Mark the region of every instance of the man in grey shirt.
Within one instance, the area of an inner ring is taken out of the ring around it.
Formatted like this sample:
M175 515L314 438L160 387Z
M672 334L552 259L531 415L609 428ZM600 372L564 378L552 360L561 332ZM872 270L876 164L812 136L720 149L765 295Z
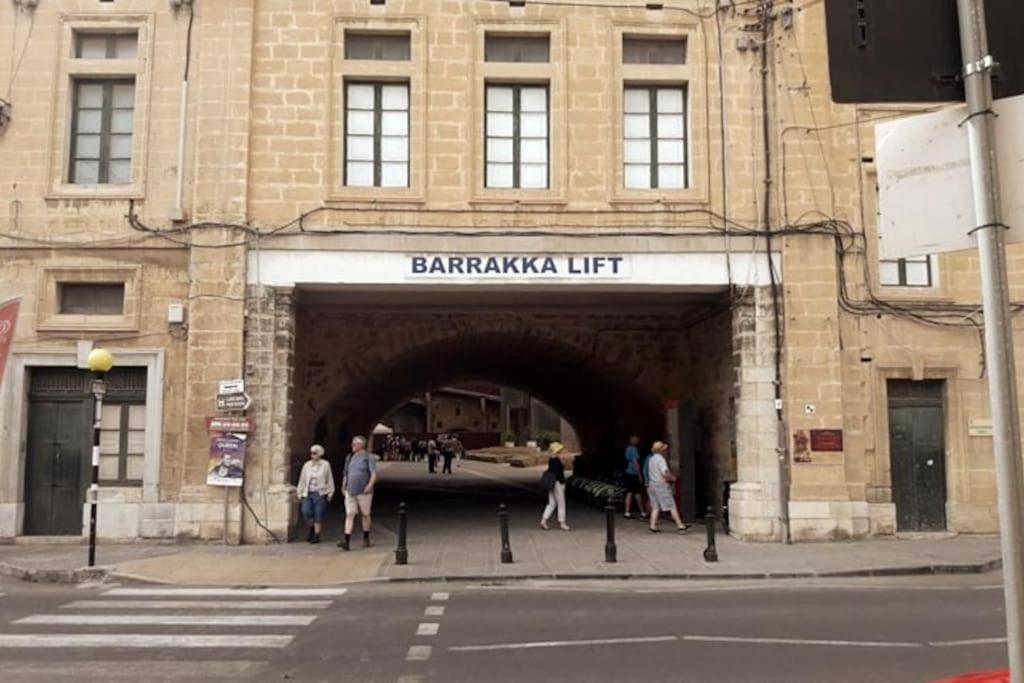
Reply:
M338 546L347 552L350 548L350 540L354 525L356 514L360 514L362 521L364 547L370 547L371 511L373 490L377 479L377 464L375 456L366 449L366 439L362 436L355 436L352 441L352 452L346 459L343 469L342 489L344 493L346 514L345 530L344 537L338 542Z

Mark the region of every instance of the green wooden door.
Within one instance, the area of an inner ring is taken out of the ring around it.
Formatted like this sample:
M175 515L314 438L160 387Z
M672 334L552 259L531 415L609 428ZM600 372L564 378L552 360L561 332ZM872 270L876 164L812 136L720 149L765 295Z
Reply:
M942 401L942 382L920 382L890 381L889 420L892 494L896 506L897 526L898 531L946 531L946 486L944 432L944 415Z
M25 512L24 534L29 535L78 535L82 533L84 503L91 446L90 431L90 403L85 400L41 400L30 401L26 449Z

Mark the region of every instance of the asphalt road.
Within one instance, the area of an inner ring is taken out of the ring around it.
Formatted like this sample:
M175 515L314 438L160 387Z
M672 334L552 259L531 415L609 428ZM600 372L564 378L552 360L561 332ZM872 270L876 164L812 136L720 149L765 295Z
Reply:
M0 586L0 679L5 681L120 680L401 681L643 681L923 682L954 673L1005 666L1001 597L998 575L805 583L785 582L672 583L658 582L482 584L354 584L343 590L319 587L249 592L225 589L181 594L178 589L143 586L39 586L5 579Z

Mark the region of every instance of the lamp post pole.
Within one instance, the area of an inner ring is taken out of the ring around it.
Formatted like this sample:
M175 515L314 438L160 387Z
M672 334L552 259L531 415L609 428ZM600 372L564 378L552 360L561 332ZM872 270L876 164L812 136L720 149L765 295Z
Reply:
M88 356L87 363L88 369L96 373L92 386L92 391L94 399L94 415L91 456L91 481L89 489L90 508L89 529L88 567L95 567L97 521L99 486L100 442L101 437L102 409L103 398L106 392L105 375L111 368L113 364L113 356L103 348L96 348Z

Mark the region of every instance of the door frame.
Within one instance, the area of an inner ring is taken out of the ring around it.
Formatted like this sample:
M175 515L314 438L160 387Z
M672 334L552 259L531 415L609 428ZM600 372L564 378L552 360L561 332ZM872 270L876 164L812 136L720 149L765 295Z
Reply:
M24 532L24 516L26 461L26 445L29 404L29 388L28 373L30 367L68 367L85 369L84 355L74 350L40 350L36 351L13 351L10 357L6 376L0 389L0 425L9 425L8 429L0 433L0 537L22 536ZM141 498L143 503L158 503L161 459L165 354L164 349L125 349L111 348L117 366L145 367L147 371L144 474ZM137 494L140 487L103 487L103 490L114 490ZM87 532L83 523L83 535Z
M956 531L955 505L958 501L967 499L967 479L956 455L966 453L966 429L960 426L964 423L960 367L949 364L913 367L901 364L879 365L872 374L873 390L871 394L873 403L871 413L874 423L874 458L868 460L870 474L868 483L869 514L872 518L872 526L886 527L891 520L891 533L896 534L896 511L892 493L890 438L888 414L889 409L888 380L941 380L946 383L943 401L946 486L946 531ZM885 502L875 502L871 499L879 500L878 495L871 492L883 488ZM869 508L885 510L881 516Z

